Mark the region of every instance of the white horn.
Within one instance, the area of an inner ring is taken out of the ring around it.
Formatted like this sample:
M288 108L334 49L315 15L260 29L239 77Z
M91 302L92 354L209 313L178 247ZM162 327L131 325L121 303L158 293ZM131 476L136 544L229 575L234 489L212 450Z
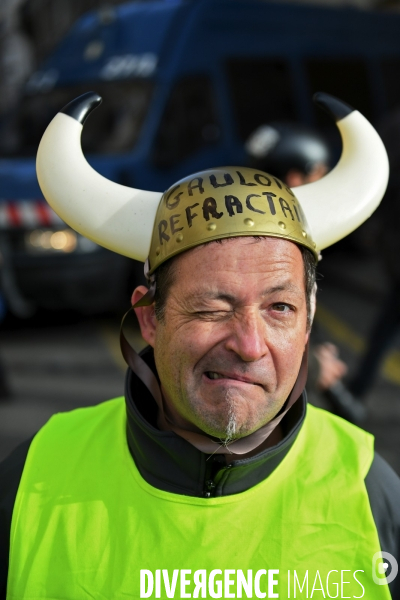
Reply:
M386 150L379 136L373 127L360 113L341 101L325 93L319 93L314 95L314 101L333 117L341 134L343 145L342 155L336 167L324 177L318 181L294 188L294 192L302 207L311 230L312 237L318 249L322 250L346 236L358 227L372 214L379 204L386 190L389 173L389 165Z
M128 257L144 262L149 253L152 232L157 208L161 198L162 193L145 191L127 187L113 182L100 175L88 164L82 152L80 140L83 124L88 116L101 102L101 97L90 91L72 101L57 114L46 129L39 146L36 165L39 184L45 198L57 214L73 229L102 246Z

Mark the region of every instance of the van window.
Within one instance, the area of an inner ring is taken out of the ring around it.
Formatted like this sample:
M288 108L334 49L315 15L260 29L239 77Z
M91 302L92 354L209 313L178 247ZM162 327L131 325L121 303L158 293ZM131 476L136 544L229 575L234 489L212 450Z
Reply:
M386 103L388 111L396 108L400 108L400 60L397 58L386 58L381 61L381 70L383 78L386 95Z
M233 103L234 114L238 136L244 142L253 131L260 125L268 121L283 120L296 120L297 116L294 100L294 89L290 74L289 65L284 59L274 58L270 59L248 58L232 58L227 61L225 65L230 93Z
M363 59L353 58L336 58L324 57L322 58L311 58L305 61L305 67L311 96L316 92L325 92L333 95L346 102L358 110L369 120L373 120L374 116L374 111L372 105L372 98L368 78L367 66ZM316 109L315 114L319 125L327 123L321 110Z
M220 132L216 111L212 84L209 77L201 75L187 76L175 83L166 105L155 141L152 155L152 159L155 166L161 168L168 168L177 164L203 147L216 142L219 138Z
M91 115L84 127L82 137L82 146L85 153L121 153L131 150L138 138L141 126L147 111L153 87L152 83L146 80L134 81L88 83L54 89L48 92L25 96L16 111L0 124L0 156L35 156L42 135L48 124L59 110L69 102L80 95L92 89L102 96L103 102L100 108Z

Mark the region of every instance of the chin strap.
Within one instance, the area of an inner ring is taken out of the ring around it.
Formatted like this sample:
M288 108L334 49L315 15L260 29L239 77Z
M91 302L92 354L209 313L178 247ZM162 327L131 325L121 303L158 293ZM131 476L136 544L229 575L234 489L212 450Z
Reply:
M292 406L300 397L305 387L308 369L308 343L306 346L298 376L291 392L280 412L268 423L248 436L227 443L202 433L189 431L175 425L165 412L161 389L157 379L152 370L130 345L124 333L124 323L132 308L123 317L120 332L120 343L123 356L127 364L145 385L158 405L159 411L158 426L163 430L172 431L187 441L203 453L210 454L235 454L240 455L248 453L262 444L272 433Z

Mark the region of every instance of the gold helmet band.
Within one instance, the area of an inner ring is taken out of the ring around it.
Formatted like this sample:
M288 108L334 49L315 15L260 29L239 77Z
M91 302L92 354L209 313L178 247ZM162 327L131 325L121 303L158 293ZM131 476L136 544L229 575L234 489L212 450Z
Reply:
M162 197L156 215L149 255L149 270L150 274L162 263L173 256L203 243L222 238L242 236L268 236L284 238L309 248L317 258L316 245L312 240L310 231L300 205L291 189L278 179L264 172L248 168L236 167L224 167L197 173L183 179L167 190Z
M150 274L168 258L204 242L222 238L252 235L274 236L290 240L308 248L317 256L320 251L349 234L368 218L377 207L386 189L389 171L387 155L382 142L371 124L358 112L328 94L317 94L315 100L335 119L343 141L342 155L336 167L319 181L297 187L294 192L273 176L256 170L237 167L218 168L200 172L181 180L164 193L146 191L119 185L103 177L88 164L82 152L80 140L83 124L90 113L102 100L92 91L73 101L54 117L43 135L37 154L37 176L44 196L56 213L76 231L108 249L143 262L149 259Z

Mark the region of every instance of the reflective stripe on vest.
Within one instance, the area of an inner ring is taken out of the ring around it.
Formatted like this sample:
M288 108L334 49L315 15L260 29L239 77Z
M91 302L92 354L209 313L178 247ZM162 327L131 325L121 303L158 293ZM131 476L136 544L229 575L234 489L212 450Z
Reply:
M374 583L372 577L372 558L380 547L364 481L373 457L373 439L369 434L323 411L309 406L305 422L292 448L281 463L267 479L244 493L210 499L190 497L161 491L148 484L140 475L129 452L125 431L126 423L124 399L120 398L95 406L53 416L34 438L28 454L15 504L12 523L7 599L12 600L103 600L136 598L227 597L300 598L359 597L380 600L390 600L389 586Z

